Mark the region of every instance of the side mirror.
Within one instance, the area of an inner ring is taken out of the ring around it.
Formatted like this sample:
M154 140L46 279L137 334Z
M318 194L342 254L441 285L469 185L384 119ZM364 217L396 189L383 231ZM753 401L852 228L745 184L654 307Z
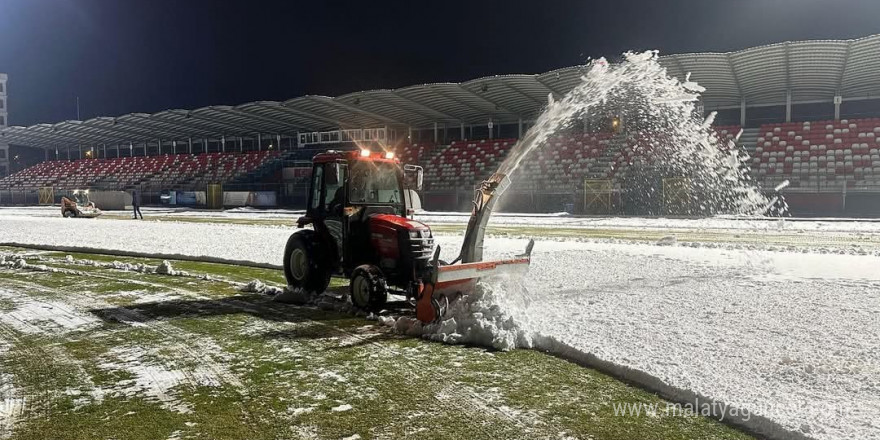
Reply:
M417 192L411 189L406 189L406 207L408 212L412 212L421 210L422 206L420 198Z
M412 165L404 165L404 174L407 181L416 191L421 191L423 187L423 182L424 174L422 166Z

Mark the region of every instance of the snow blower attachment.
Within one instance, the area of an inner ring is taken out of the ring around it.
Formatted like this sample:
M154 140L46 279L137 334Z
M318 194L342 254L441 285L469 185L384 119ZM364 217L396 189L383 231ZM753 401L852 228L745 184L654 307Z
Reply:
M510 182L506 175L497 173L484 182L476 192L473 209L459 256L450 264L441 261L430 228L423 223L407 218L419 204L416 190L421 189L423 169L417 166L402 166L392 153L374 153L367 150L342 152L330 150L314 157L307 212L297 222L299 229L311 224L313 229L300 229L291 235L285 248L284 271L289 287L319 293L327 289L331 276L350 279L350 299L355 306L364 309L380 310L385 306L389 293L402 295L415 304L417 318L425 323L441 319L451 303L462 295L472 292L480 278L506 273L521 272L528 268L534 242L530 241L524 254L508 260L482 262L485 229L495 204Z
M464 293L472 291L479 279L504 273L524 272L530 264L530 255L535 242L530 239L524 254L510 260L482 262L484 234L490 217L495 204L511 182L507 175L496 173L482 183L476 192L472 210L459 256L450 265L439 261L439 245L435 250L430 270L422 281L423 289L418 298L416 311L418 320L428 322L441 318L445 313L451 303Z

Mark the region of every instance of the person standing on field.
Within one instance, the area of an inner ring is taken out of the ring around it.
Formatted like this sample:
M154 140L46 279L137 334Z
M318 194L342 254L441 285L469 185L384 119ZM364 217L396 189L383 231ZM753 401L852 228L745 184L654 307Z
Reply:
M142 221L143 220L143 216L140 210L140 193L137 189L133 189L131 194L132 196L133 215L133 219L137 219L139 215Z

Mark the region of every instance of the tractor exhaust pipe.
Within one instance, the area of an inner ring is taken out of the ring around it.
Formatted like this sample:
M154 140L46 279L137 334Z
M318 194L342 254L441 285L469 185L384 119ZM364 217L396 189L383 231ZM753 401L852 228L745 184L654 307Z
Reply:
M480 188L476 191L473 203L472 214L469 220L459 257L455 260L464 263L470 263L482 261L483 253L483 244L486 227L495 205L501 196L511 183L510 179L506 174L496 173L480 184Z

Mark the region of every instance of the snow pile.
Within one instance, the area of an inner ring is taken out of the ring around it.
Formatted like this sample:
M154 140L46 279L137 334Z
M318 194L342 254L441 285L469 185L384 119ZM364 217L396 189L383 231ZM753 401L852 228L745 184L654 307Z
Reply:
M242 292L255 293L271 295L278 295L283 293L286 290L275 286L271 286L267 285L260 281L255 279L240 287L239 290Z
M109 268L125 271L129 271L133 272L144 273L148 272L152 270L152 268L148 268L145 264L139 263L131 263L116 261L109 263Z
M668 235L670 236L665 236L658 240L655 244L659 246L674 246L677 242L677 238L672 235Z
M518 320L515 316L528 316L520 312L530 304L525 289L509 277L498 277L490 280L482 280L473 292L451 303L441 322L426 324L412 317L379 317L380 322L393 328L395 332L451 344L468 344L489 347L504 351L516 348L529 348L533 347L532 336L527 321Z
M158 274L168 275L175 276L181 273L174 270L171 264L168 260L164 260L156 267L154 272Z

